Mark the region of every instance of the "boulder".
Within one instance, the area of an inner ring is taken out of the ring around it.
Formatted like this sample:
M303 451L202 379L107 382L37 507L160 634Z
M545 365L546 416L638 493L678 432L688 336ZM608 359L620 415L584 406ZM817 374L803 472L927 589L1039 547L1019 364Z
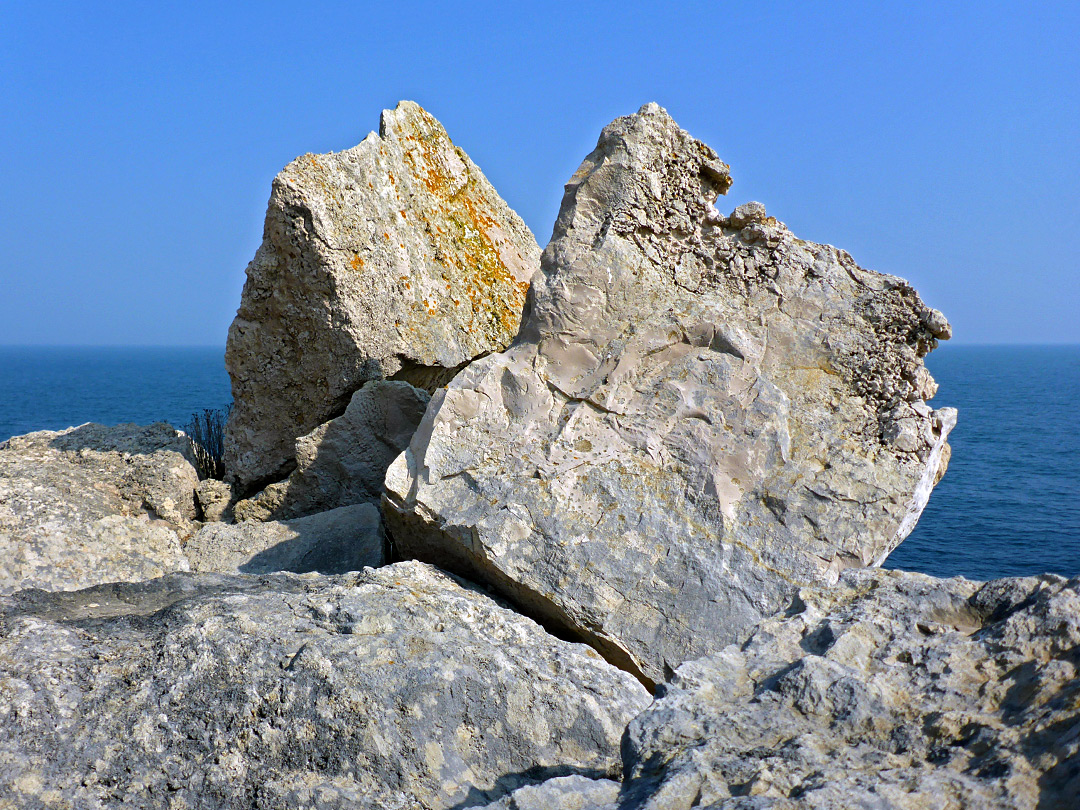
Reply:
M245 494L289 473L294 441L345 410L353 393L366 381L394 377L433 391L472 358L504 348L516 333L528 284L539 263L539 249L530 231L434 118L413 102L401 102L396 109L383 112L380 129L355 147L339 153L303 156L290 163L274 180L265 222L263 242L249 266L240 307L229 332L226 355L234 402L225 434L225 459L229 477Z
M227 482L212 478L208 478L199 482L195 490L195 495L200 521L211 522L227 520L232 521L233 498L232 488Z
M266 576L172 575L145 584L104 586L69 594L26 592L0 600L0 776L12 806L223 808L451 808L484 803L546 775L574 772L617 779L620 769L619 742L626 723L649 704L649 694L635 679L605 663L590 647L557 639L490 597L421 563L410 562L338 577L280 574Z
M865 570L845 572L836 587L804 589L788 614L768 619L741 648L734 646L679 668L653 705L630 724L624 750L627 781L618 807L624 810L682 810L693 807L815 809L820 808L982 810L1021 808L1063 810L1074 807L1080 788L1080 577L1067 580L1052 575L978 583L902 572Z
M24 588L73 590L104 582L141 580L189 569L180 542L194 530L196 475L188 438L167 424L105 426L89 423L58 432L42 431L11 438L0 444L0 595Z
M388 470L384 512L399 551L488 584L524 611L593 644L606 658L654 683L679 665L747 637L760 620L781 608L802 584L834 582L846 567L877 565L910 533L946 463L954 409L931 410L924 402L937 388L920 359L948 332L944 322L902 279L862 269L843 250L800 240L756 203L742 205L726 218L712 204L731 183L727 167L710 148L684 132L655 104L605 127L597 146L572 177L513 347L473 363L433 398L412 443Z
M620 783L605 779L593 779L577 774L553 778L539 784L523 786L493 802L484 805L483 810L615 810L620 791Z
M260 574L282 571L334 574L356 571L366 567L379 567L385 563L385 538L379 509L371 504L357 504L327 511L290 521L244 522L234 524L218 522L205 524L185 545L184 551L193 571L202 572Z
M429 401L428 393L402 381L369 381L353 395L345 413L295 441L295 468L286 480L271 484L255 496L237 503L234 512L237 520L285 520L355 503L379 503L386 471L392 461L407 447Z

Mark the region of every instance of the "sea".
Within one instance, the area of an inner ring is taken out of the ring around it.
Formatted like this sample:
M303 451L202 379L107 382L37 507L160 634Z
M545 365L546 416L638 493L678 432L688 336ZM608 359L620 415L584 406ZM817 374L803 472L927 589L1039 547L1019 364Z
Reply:
M944 346L927 358L927 365L941 387L932 405L957 407L960 418L951 438L952 458L946 476L935 489L915 531L885 562L886 567L980 580L1048 572L1069 576L1080 575L1080 346ZM36 430L54 430L91 421L105 424L167 422L182 428L198 411L225 408L232 400L221 347L203 347L0 347L0 440Z

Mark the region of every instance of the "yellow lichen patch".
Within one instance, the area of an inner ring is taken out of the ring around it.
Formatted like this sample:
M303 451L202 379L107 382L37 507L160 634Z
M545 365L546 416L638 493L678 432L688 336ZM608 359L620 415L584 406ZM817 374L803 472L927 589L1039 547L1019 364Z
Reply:
M363 259L357 254L355 252L352 258L349 263L353 270L359 270L364 264Z

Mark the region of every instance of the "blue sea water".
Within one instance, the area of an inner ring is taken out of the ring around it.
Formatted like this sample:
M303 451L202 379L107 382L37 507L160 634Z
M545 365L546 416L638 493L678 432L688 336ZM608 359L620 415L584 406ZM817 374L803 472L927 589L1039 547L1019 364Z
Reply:
M207 408L222 408L231 402L230 382L224 367L224 348L218 347L22 347L0 346L0 440L36 430L57 430L91 421L111 425L130 421L141 425L163 420L180 428L189 422L194 412Z
M1051 571L1069 576L1080 574L1080 346L969 347L944 345L926 360L941 389L933 405L958 407L960 419L951 439L953 454L948 472L934 492L916 529L884 565L943 576L962 575L974 580ZM182 427L198 409L224 407L232 399L221 348L51 348L0 347L0 439L40 429L59 429L89 421L106 423L166 421Z

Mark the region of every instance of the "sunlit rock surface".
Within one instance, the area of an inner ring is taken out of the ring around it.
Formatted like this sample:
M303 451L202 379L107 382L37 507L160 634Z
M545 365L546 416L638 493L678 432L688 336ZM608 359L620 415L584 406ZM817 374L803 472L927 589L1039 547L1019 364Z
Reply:
M167 424L104 426L90 423L58 432L42 431L11 438L0 444L0 595L24 588L73 590L104 582L137 581L189 569L180 542L194 530L196 474L187 438Z
M531 621L426 565L410 562L340 577L173 575L143 584L108 586L67 594L23 592L0 602L0 786L11 806L223 808L449 808L484 802L553 773L619 776L619 742L626 723L649 703L649 695L636 680L606 663L588 646L557 640Z
M229 333L225 363L232 379L234 404L226 432L226 464L230 478L247 490L289 473L295 440L344 411L353 393L366 381L398 376L430 391L450 378L458 367L477 356L504 348L516 333L528 284L539 263L539 249L531 233L437 121L413 102L383 112L380 131L345 152L297 157L274 179L262 244L250 265L239 311Z
M803 584L834 582L845 567L876 565L910 532L947 463L953 409L932 410L924 403L937 389L921 359L950 328L903 280L862 269L842 250L801 240L752 202L723 217L712 204L731 185L727 167L710 148L685 133L655 104L612 123L567 185L563 206L529 297L519 337L507 352L477 360L435 395L409 449L393 463L386 478L388 524L401 551L492 585L521 609L588 640L611 661L656 683L682 663L744 638Z

